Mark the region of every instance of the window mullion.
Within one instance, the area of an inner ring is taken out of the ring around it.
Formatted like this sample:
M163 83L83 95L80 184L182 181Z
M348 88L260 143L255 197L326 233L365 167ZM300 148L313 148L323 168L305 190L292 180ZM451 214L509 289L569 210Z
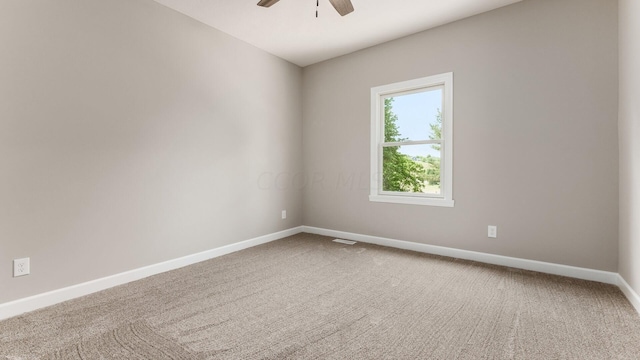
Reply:
M437 144L441 144L445 141L439 139L437 140L424 140L414 141L392 142L383 142L380 146L387 147L405 146L410 145L422 145Z

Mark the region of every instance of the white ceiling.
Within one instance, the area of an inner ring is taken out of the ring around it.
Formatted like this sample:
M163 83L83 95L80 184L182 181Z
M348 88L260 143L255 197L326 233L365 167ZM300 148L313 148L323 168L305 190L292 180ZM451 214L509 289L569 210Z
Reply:
M282 0L268 9L257 6L258 0L154 0L275 55L303 67L315 63L464 18L517 2L522 0L352 0L355 12L342 17L334 10L328 0L319 0L319 17L315 18L316 0Z

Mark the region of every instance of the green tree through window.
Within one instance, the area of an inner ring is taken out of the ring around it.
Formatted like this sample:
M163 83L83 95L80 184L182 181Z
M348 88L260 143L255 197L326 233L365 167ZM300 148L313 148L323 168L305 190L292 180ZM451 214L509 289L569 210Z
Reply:
M405 154L400 153L398 146L385 146L383 149L383 187L384 191L420 192L424 189L427 172L423 166ZM398 142L406 140L400 137L400 135L397 124L398 117L394 114L392 108L393 98L384 99L384 128L385 142Z
M400 147L396 146L385 146L383 149L383 187L385 191L418 192L422 192L425 186L425 182L431 185L439 186L441 179L440 172L441 166L440 157L430 156L418 156L414 158L400 152ZM384 129L385 133L385 142L401 142L407 140L401 137L397 124L398 117L393 111L393 98L384 99L385 121ZM432 140L440 140L442 135L442 113L439 108L434 122L429 124L431 131L428 137ZM437 151L441 151L441 145L435 144L430 146Z
M440 185L441 177L440 173L441 165L440 157L436 157L429 155L425 157L419 157L419 160L427 164L426 168L426 181L432 185ZM442 112L438 108L435 123L430 123L431 134L428 137L432 140L442 140ZM431 145L434 150L441 151L441 145L437 144Z

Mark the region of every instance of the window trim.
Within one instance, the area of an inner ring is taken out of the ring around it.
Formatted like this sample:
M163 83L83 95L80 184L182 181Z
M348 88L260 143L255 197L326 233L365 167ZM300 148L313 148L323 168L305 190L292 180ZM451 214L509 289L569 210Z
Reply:
M453 83L453 72L389 84L371 88L371 136L370 145L371 179L369 200L375 202L451 207L454 207L453 192ZM441 150L441 195L391 192L383 191L381 187L382 177L382 151L384 140L384 98L394 95L410 93L437 86L443 86L443 116L442 125L443 139L439 140L442 145Z

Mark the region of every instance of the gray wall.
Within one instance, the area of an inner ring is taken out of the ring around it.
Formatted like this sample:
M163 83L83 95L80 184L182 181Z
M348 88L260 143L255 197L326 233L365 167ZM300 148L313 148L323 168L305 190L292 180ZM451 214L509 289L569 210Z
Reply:
M639 295L640 293L640 140L640 2L636 0L620 0L619 6L620 46L619 130L620 152L620 226L619 273Z
M301 190L269 182L271 175L301 172L301 68L284 61L149 0L22 0L0 1L0 303L194 253L301 225ZM11 259L31 256L32 275L12 279ZM280 220L281 209L288 209L288 220Z
M618 92L617 2L609 0L529 0L305 68L303 72L303 139L305 171L311 180L304 189L302 222L306 225L582 267L611 271L617 271L618 213L618 145L617 130ZM368 202L369 185L370 87L450 71L454 72L454 209ZM498 239L487 239L487 225L498 225Z

